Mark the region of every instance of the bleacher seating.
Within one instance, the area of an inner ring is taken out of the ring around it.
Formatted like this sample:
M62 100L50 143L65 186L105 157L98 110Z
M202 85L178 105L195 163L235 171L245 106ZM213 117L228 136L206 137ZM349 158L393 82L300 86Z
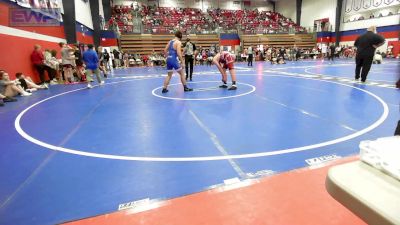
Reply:
M260 45L278 47L284 46L285 47L292 47L295 45L302 48L312 48L315 44L315 38L313 34L297 34L293 35L289 34L267 34L265 35L242 35L241 38L242 39L244 48L251 46L255 46Z
M162 54L167 42L173 38L174 31L179 29L184 33L191 34L190 38L196 45L207 49L212 45L219 45L219 37L214 31L218 30L223 31L235 30L241 34L240 37L244 48L251 46L265 45L279 47L283 46L288 47L295 45L301 48L315 47L315 38L312 34L302 33L306 30L299 26L290 19L278 13L269 11L247 10L232 10L210 9L203 13L200 9L188 8L148 7L144 6L136 7L130 6L114 6L113 16L111 22L112 24L117 25L122 32L121 39L121 46L123 51L131 52L142 55L149 55L153 53ZM140 17L142 22L142 34L129 34L133 29L131 19ZM294 30L295 35L289 33L289 29Z
M297 34L293 35L287 34L268 34L264 35L241 35L241 40L245 49L250 46L266 45L276 47L292 47L295 45L301 48L311 48L315 46L315 39L313 34ZM158 53L162 53L167 42L173 38L173 35L141 34L123 34L121 37L121 46L123 51L132 52L143 55L150 55L154 51ZM208 49L212 45L219 45L219 37L215 34L211 34L209 35L190 35L189 37L196 46Z
M158 53L162 53L166 45L169 40L173 39L173 35L160 35L152 34L154 35L144 34L125 34L121 36L121 47L123 51L132 52L136 54L144 55L148 55L152 54L153 50ZM190 39L199 47L208 48L212 45L219 43L218 35L214 34L209 35L189 35Z
M139 18L142 22L142 33L151 33L166 34L173 33L177 28L184 33L194 33L201 34L214 32L219 29L224 31L231 30L237 30L247 34L255 34L284 33L290 32L297 33L306 31L304 28L298 25L290 19L277 12L252 10L236 10L208 9L205 13L199 9L189 8L149 7L145 6L138 7L114 5L113 16L109 22L109 26L118 26L120 31L125 34L133 31L133 17Z

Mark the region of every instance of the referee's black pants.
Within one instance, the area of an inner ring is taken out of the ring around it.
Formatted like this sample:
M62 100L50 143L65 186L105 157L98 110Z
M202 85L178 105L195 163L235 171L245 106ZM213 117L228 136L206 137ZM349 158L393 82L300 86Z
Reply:
M249 54L248 57L248 66L252 66L253 64L252 65L253 59L253 54Z
M369 56L357 55L356 58L356 64L355 75L355 79L359 79L361 75L361 81L364 82L365 82L373 60L373 56ZM360 73L361 71L361 74Z
M185 66L186 74L186 78L187 80L189 75L190 79L192 79L193 72L193 68L194 60L193 55L185 55ZM189 70L190 68L190 72Z

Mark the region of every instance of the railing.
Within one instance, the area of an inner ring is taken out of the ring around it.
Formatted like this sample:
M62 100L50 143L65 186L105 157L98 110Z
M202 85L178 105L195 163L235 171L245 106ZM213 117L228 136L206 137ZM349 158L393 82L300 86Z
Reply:
M312 33L316 32L317 29L312 28L312 27L300 30L301 29L291 28L269 29L260 28L251 30L239 29L227 29L221 27L214 29L204 29L198 30L194 28L190 29L180 29L183 34L208 34L231 33L256 34L293 34ZM127 25L123 26L123 31L118 26L114 26L106 27L107 30L113 30L118 33L125 34L173 34L178 28L166 27L154 27L150 26L146 27L145 25L140 24L139 26Z

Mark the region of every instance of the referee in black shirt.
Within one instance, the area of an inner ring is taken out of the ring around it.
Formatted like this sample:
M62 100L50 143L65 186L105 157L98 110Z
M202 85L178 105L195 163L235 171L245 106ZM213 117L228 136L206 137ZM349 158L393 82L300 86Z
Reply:
M353 45L358 48L357 49L356 61L355 78L358 81L360 77L360 70L361 72L361 82L365 82L372 63L376 48L377 48L385 43L385 39L381 36L376 33L376 26L372 26L368 28L366 33L358 37Z
M194 54L196 50L196 48L195 44L191 42L189 38L187 38L186 42L184 45L185 64L186 72L186 79L187 81L189 76L190 80L191 82L192 80L193 70L194 58Z

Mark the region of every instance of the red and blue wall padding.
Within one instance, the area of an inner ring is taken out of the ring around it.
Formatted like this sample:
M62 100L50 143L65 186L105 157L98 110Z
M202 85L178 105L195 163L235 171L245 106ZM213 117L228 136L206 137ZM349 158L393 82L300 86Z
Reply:
M93 34L93 29L91 29L86 26L82 24L77 21L76 22L76 33L77 41L84 44L92 44L94 43Z
M219 43L221 46L233 46L240 45L240 38L238 34L220 34L220 38Z
M100 44L102 46L107 47L114 46L118 46L117 34L113 31L106 30L102 30L100 33L100 39L101 37Z
M398 39L400 35L400 25L393 25L391 26L378 27L377 29L377 33L381 35L387 39L393 39L397 38ZM355 41L357 37L361 35L366 32L366 29L355 29L357 30L344 31L340 32L340 41L342 42ZM335 33L333 32L318 32L317 35L317 42L321 43L322 42L335 42L336 40Z

